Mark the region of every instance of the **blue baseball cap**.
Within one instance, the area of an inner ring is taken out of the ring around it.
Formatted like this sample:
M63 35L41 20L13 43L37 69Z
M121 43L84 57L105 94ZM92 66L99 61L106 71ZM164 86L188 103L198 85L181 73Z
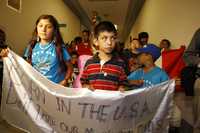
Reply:
M154 44L149 44L145 45L143 48L139 48L136 50L140 53L148 53L152 55L155 62L160 56L161 55L161 51L159 47L158 47Z

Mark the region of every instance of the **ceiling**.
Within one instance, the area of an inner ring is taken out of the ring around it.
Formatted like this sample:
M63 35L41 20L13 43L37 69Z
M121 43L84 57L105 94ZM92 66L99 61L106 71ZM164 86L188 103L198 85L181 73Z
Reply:
M116 23L119 33L119 37L121 41L125 41L126 40L135 21L143 5L145 0L64 0L65 4L69 7L70 7L73 12L79 17L84 26L85 26L90 29L91 29L92 24L91 19L92 21L92 12L95 11L99 14L98 15L101 19L102 20L107 20L112 21L115 25Z
M129 0L78 0L78 1L89 17L92 18L92 11L97 11L99 17L100 15L101 20L108 20L112 22L117 25L119 33L121 34L123 29L127 12L128 8ZM119 36L121 36L120 34Z

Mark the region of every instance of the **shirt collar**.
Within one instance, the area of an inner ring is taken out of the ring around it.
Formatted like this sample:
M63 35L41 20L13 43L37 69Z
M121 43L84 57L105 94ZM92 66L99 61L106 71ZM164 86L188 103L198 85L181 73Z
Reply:
M100 62L99 53L98 51L93 57L95 61ZM117 53L113 53L112 58L108 61L107 62L114 60L117 56L118 57Z

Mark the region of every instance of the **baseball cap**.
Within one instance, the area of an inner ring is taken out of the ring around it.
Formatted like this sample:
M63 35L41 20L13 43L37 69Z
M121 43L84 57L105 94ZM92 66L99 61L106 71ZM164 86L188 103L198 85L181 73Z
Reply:
M136 50L140 53L148 53L152 55L155 62L160 56L161 55L161 51L159 47L158 47L154 44L149 44L145 45L143 48L139 48Z

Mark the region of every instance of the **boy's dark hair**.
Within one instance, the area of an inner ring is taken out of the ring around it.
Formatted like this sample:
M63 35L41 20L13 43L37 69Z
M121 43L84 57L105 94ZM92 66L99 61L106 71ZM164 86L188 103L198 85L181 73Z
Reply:
M109 21L103 21L101 22L97 25L95 26L94 31L94 37L97 38L98 37L100 32L105 32L103 31L112 32L115 34L117 34L117 31L113 23Z
M171 43L168 39L164 39L161 41L165 41L167 43L168 47L169 49L171 45Z
M82 37L78 36L74 38L75 43L78 44L82 42Z
M71 56L75 55L78 56L78 53L75 51L74 50L71 54Z
M88 34L88 37L90 35L90 31L85 29L85 30L82 31L83 34L84 32Z
M148 38L149 36L147 32L140 32L138 35L139 40L143 38Z

